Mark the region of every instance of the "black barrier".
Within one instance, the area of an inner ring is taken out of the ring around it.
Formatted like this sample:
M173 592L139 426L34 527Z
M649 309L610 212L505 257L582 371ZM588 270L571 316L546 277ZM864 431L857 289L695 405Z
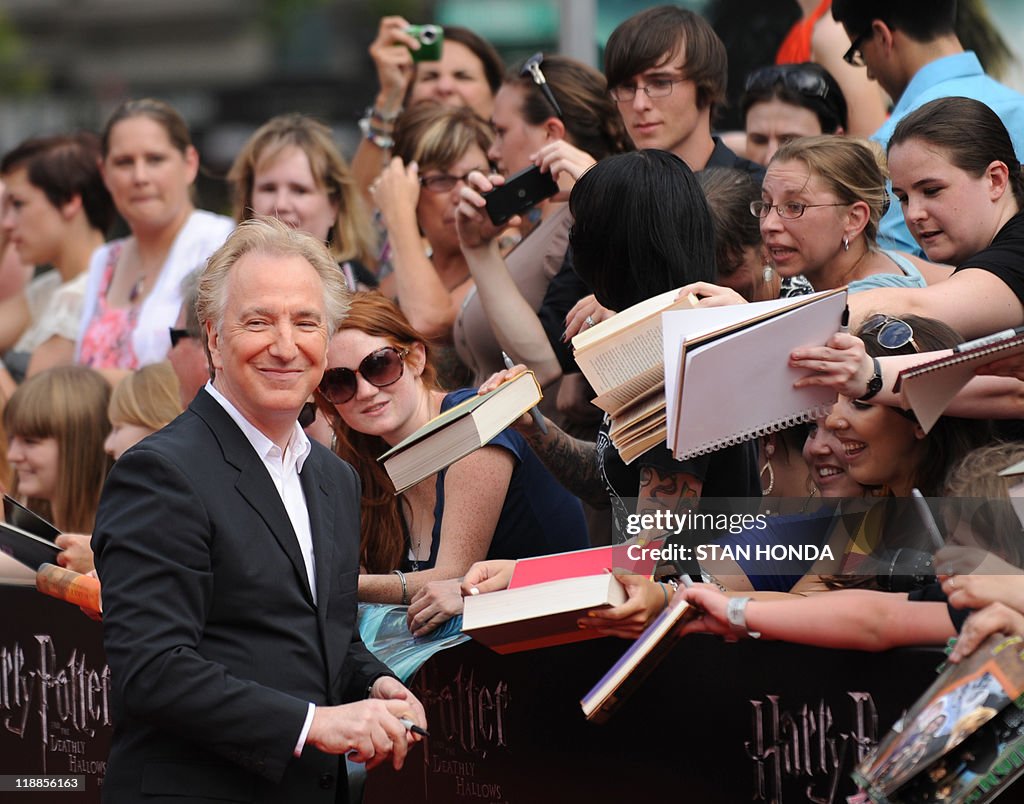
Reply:
M112 731L110 704L110 676L103 650L101 626L83 615L76 607L38 593L34 588L0 586L0 608L4 623L0 631L0 776L74 775L84 777L84 790L49 792L3 793L3 801L25 800L41 804L90 804L100 801L100 785L105 772Z
M364 804L431 802L526 804L660 800L707 804L745 802L842 802L854 791L848 772L933 679L944 654L938 649L909 649L873 654L748 641L728 645L715 637L691 636L680 642L635 695L602 726L586 723L577 702L625 650L625 641L608 639L502 657L473 642L436 654L415 676L412 686L427 706L431 737L414 750L400 774L381 767L368 775ZM1024 783L1004 796L1004 800L1024 800Z

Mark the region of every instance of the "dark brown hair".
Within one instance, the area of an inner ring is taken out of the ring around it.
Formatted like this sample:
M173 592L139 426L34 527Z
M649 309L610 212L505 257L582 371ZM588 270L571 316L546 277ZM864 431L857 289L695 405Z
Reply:
M647 9L631 17L617 27L609 38L605 49L604 70L609 87L615 87L630 80L634 76L662 63L666 57L671 61L681 50L684 55L683 70L685 77L696 84L698 108L721 104L725 101L728 69L726 49L721 40L705 19L692 11L667 5Z

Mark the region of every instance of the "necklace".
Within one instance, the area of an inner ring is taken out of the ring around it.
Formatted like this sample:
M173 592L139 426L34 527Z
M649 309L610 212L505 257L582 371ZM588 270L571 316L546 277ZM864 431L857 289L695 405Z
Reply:
M141 273L131 289L128 296L130 304L135 304L144 290L146 277L144 273Z

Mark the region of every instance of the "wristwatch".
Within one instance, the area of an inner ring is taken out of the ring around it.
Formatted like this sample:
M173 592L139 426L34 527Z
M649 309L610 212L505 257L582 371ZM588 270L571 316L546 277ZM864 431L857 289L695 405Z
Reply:
M858 397L858 401L866 401L872 398L882 390L883 386L883 381L881 365L879 361L876 357L872 357L873 367L873 376L868 380L866 392L862 396Z
M729 599L726 610L726 617L730 625L742 630L748 636L755 639L760 638L761 634L750 630L746 621L746 606L750 601L750 597L734 597Z

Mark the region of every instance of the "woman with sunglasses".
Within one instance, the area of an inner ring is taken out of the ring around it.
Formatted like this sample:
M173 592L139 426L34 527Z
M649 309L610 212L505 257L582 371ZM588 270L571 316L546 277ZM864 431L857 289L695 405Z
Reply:
M450 343L458 310L473 284L456 232L455 211L461 186L471 171L489 171L487 152L492 142L491 129L469 109L424 102L404 113L394 146L395 155L371 189L386 227L393 272L381 280L381 292L396 300L414 328L425 338ZM449 388L453 369L442 370ZM445 364L457 365L452 352Z
M366 572L359 579L360 600L410 604L410 631L424 634L461 609L458 581L472 563L486 557L511 559L588 547L579 501L556 482L518 433L507 429L486 446L397 496L377 457L443 411L476 393L475 388L446 393L438 387L430 346L393 303L376 293L355 294L348 315L328 346L328 368L318 389L336 431L336 452L358 468L362 483L361 563Z
M936 269L920 259L878 248L876 240L878 224L889 202L885 177L870 146L860 141L834 135L796 139L780 147L770 162L762 188L762 201L751 203L751 213L760 219L761 234L772 264L784 278L802 274L817 292L847 285L851 294L878 287L925 287L924 271L934 277Z
M745 122L746 140L745 157L767 166L775 152L781 145L800 137L828 134L845 134L848 124L847 104L839 85L828 71L812 61L800 64L775 65L762 67L749 74L741 101L741 111Z
M996 114L984 104L967 98L945 98L925 104L901 120L889 141L889 166L894 193L900 201L909 230L931 260L958 266L950 278L919 290L884 288L851 300L851 315L855 321L877 311L898 309L943 320L971 339L1024 323L1024 178L1008 132Z
M585 64L565 57L538 53L508 73L495 98L493 118L495 138L488 155L505 177L536 164L557 179L564 192L540 203L520 217L518 227L529 235L504 258L499 239L501 229L466 213L464 206L457 215L460 242L475 283L455 324L455 345L461 360L475 372L476 383L503 369L502 352L531 367L544 387L575 368L570 351L562 339L566 314L588 290L575 274L567 254L570 217L566 202L568 189L585 168L607 156L632 149L624 124L607 91L604 75ZM474 213L482 199L480 192L502 183L502 178L473 176L463 194Z

